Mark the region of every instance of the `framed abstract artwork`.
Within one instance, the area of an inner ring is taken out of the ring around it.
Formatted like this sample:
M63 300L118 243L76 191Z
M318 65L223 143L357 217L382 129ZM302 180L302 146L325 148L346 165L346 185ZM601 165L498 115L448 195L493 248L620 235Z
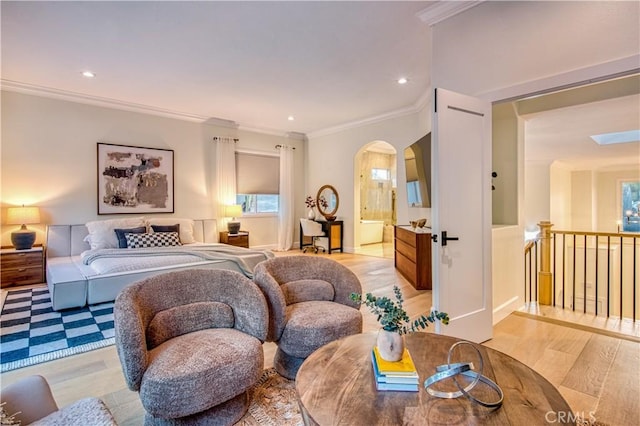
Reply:
M97 143L97 167L98 173L97 180L98 214L131 214L154 213L174 213L174 151L161 149L99 143Z

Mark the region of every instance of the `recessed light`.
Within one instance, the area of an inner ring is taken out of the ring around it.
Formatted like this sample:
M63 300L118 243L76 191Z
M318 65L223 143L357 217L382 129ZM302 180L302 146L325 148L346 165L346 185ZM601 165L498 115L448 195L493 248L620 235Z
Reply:
M397 83L403 85L401 84L406 84L408 81L408 79L404 77L397 79Z
M289 117L288 115L288 120L290 121L294 121L295 118L294 117L290 115Z
M94 78L96 74L90 71L83 71L82 74L85 77L90 78Z
M629 131L618 132L595 135L591 136L594 141L600 145L606 145L623 143L634 142L640 141L640 130L631 130Z

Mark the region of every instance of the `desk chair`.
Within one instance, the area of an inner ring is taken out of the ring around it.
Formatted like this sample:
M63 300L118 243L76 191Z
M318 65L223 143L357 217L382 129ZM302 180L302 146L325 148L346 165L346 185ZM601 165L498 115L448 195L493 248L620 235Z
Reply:
M300 220L303 236L312 236L312 246L307 246L303 248L303 252L306 252L307 249L312 249L316 254L320 248L320 250L325 251L325 248L316 244L318 237L324 236L325 234L322 230L322 225L319 223L312 220L301 218Z

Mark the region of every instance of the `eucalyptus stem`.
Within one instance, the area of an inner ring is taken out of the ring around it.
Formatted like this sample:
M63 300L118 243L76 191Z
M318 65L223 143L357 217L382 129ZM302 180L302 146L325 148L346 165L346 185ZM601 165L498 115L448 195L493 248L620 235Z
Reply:
M385 296L377 297L368 292L362 300L362 295L357 293L351 293L350 298L357 303L366 305L372 313L377 316L377 320L385 331L396 332L401 335L411 333L428 327L429 323L434 323L438 320L444 324L449 324L449 318L447 313L441 312L435 310L431 311L429 315L422 315L412 322L403 307L403 298L401 290L398 286L394 286L393 289L395 297L395 301Z

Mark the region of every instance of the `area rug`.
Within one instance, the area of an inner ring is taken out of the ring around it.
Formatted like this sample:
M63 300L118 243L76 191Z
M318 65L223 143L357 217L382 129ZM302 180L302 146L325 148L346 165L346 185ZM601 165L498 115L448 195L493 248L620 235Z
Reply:
M248 411L245 415L235 426L300 426L304 424L299 410L295 388L295 381L287 379L281 376L272 368L265 370L258 383L252 390L251 401Z
M0 373L100 348L114 344L113 302L56 312L52 309L50 297L47 287L30 289L9 291L0 315Z

